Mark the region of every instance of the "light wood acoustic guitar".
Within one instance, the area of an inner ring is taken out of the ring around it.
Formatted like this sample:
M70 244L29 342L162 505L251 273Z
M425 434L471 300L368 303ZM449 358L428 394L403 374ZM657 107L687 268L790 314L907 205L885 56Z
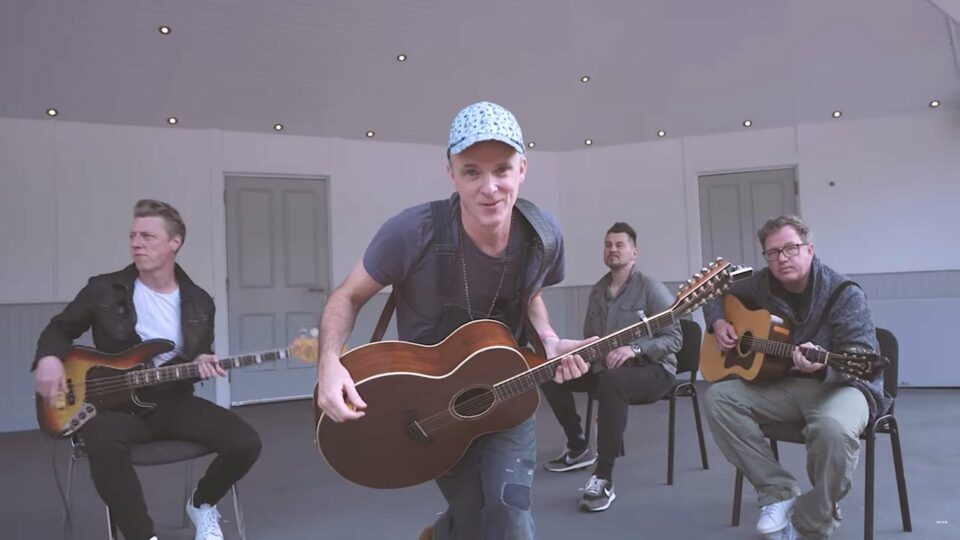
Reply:
M510 429L533 415L539 403L538 385L552 379L562 357L545 360L518 346L507 326L492 320L475 320L462 326L433 347L399 341L376 342L355 348L341 357L367 407L362 418L341 423L334 422L317 407L316 443L325 459L336 472L354 483L376 488L399 488L422 483L442 475L459 461L473 440L484 434ZM720 258L682 286L671 308L564 355L580 355L586 362L599 362L612 350L673 324L725 289L733 281L749 276L753 269L734 267Z
M736 296L729 294L723 296L724 318L733 325L738 337L735 347L725 353L721 352L712 332L704 332L700 358L700 370L705 380L712 382L732 377L738 377L748 381L759 380L770 380L788 376L805 376L793 369L792 352L795 346L791 341L791 330L783 319L763 309L751 310L746 308ZM826 351L802 348L801 352L810 362L823 363L859 378L868 379L873 377L883 363L877 354L860 354Z

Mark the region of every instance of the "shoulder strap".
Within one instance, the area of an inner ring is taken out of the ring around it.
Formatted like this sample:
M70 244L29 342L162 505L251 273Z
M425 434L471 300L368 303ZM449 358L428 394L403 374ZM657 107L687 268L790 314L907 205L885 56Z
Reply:
M551 266L557 255L559 248L559 243L553 229L547 222L541 210L535 205L526 199L518 198L515 206L532 226L544 248L544 256L541 265L541 273Z
M820 317L811 335L814 336L818 333L825 319L826 319L835 303L844 289L851 285L860 288L859 284L851 280L846 280L839 284L833 291L820 315Z
M385 304L373 333L370 339L370 343L381 341L388 325L392 317L396 302L395 297L395 291L391 291Z
M436 200L431 202L431 212L433 220L433 250L438 259L438 269L437 292L440 296L445 297L453 294L454 266L456 251L451 224L453 214L452 207L455 201L456 194L448 200Z

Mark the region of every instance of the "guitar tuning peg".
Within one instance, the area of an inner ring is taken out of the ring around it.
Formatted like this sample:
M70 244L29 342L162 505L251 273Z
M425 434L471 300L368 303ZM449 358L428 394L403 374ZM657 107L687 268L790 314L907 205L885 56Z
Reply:
M707 266L711 269L713 269L716 265L716 263L714 262L712 262Z
M689 279L685 282L689 285L693 284L693 279Z
M702 267L700 271L705 274L706 272L707 274L708 269L706 267Z
M717 257L715 260L715 262L719 263L723 261L723 258L721 257Z
M697 274L694 274L694 278L697 279L699 279L703 276L699 273L695 273Z

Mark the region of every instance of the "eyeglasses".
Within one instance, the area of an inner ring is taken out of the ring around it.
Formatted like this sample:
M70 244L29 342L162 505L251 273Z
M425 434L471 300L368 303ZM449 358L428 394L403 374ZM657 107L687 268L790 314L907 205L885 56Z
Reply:
M801 246L805 246L810 244L805 242L800 244L788 244L779 249L774 249L763 251L762 253L765 259L770 262L777 260L782 252L788 259L796 256L799 254Z

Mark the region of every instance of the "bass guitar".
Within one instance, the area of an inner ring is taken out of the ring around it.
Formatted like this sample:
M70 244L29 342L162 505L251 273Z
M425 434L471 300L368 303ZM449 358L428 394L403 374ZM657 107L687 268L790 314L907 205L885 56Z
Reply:
M738 377L748 381L776 379L787 376L802 376L793 368L792 353L795 346L790 340L791 331L783 319L763 309L749 310L734 295L726 295L722 298L724 309L724 318L732 324L738 336L736 345L725 353L721 352L712 333L704 333L700 358L700 370L705 380L713 382L730 377ZM859 354L800 348L802 354L812 362L825 364L841 371L862 379L870 379L882 368L883 360L876 354Z
M36 407L38 422L42 431L54 436L69 437L100 411L117 410L132 412L151 409L156 405L139 397L137 391L147 387L176 381L199 378L198 364L190 362L173 362L154 368L151 363L152 357L173 350L174 344L167 340L148 340L120 353L110 354L85 346L73 346L62 359L66 380L66 389L49 402L37 394ZM315 362L317 357L316 329L302 332L290 344L289 348L223 358L218 359L220 366L227 369L253 365L289 358L297 358L306 362Z
M538 385L552 379L562 357L579 354L587 363L599 362L612 350L672 324L724 290L733 281L749 276L753 269L734 267L720 258L682 286L673 304L665 311L556 358L545 360L518 346L509 328L494 320L476 320L462 326L437 345L427 346L399 341L375 342L351 350L340 358L367 405L363 418L341 423L334 422L317 407L316 442L322 455L335 471L352 482L375 488L400 488L422 483L440 476L459 461L473 440L484 434L508 430L532 416L539 404Z

